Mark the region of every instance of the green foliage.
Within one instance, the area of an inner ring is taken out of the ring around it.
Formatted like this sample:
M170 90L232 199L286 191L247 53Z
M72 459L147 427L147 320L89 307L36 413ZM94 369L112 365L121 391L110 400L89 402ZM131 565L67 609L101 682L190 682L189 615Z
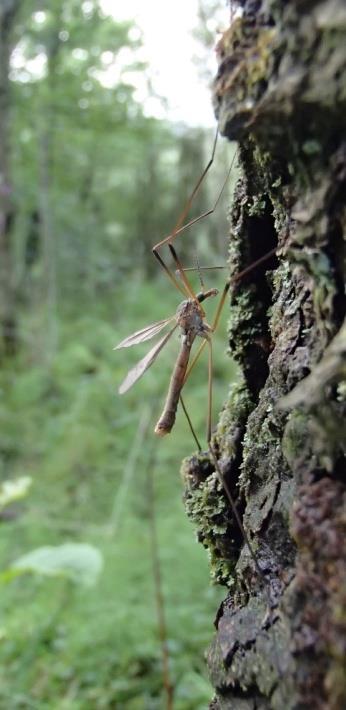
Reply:
M83 544L67 543L63 545L43 547L38 548L22 556L13 562L11 569L14 573L21 574L31 573L55 577L63 577L72 582L86 586L91 586L95 584L102 568L102 558L98 550L94 546Z
M160 442L151 435L162 405L179 342L175 337L143 380L122 399L116 391L128 368L144 355L145 346L115 353L112 348L127 335L145 325L174 313L180 297L158 270L149 248L173 228L187 196L208 159L204 156L205 135L149 119L138 102L132 76L137 72L147 81L131 26L104 17L95 1L57 0L49 3L24 0L14 31L11 120L12 152L10 157L16 211L13 232L14 280L20 348L15 358L4 363L0 376L1 402L0 468L4 481L33 481L29 496L19 502L17 493L4 499L0 547L2 571L18 566L43 573L17 576L2 588L2 627L0 631L0 706L12 710L20 707L82 709L93 708L161 708L163 703L161 659L149 537L148 467L155 470L156 508L175 710L195 710L206 707L211 693L204 671L203 651L212 632L210 620L217 605L217 592L209 588L206 556L193 539L193 530L184 517L178 471L181 458L195 446L180 411L173 435ZM179 240L179 254L191 263L197 236L201 263L221 263L226 226L214 216L212 224L205 222ZM205 439L207 362L202 357L186 387L186 401L200 439ZM225 321L215 337L214 416L224 397ZM191 218L212 206L228 167L217 168L193 208ZM86 575L87 580L98 571L101 555L105 566L94 588L71 585L66 576ZM224 276L207 276L207 285L223 288ZM206 304L210 321L216 304ZM118 80L109 83L110 65ZM67 566L66 550L74 553Z
M4 480L0 485L0 510L3 510L7 506L15 501L19 500L27 495L27 494L32 482L31 478L27 476L23 476L12 481Z
M60 324L60 347L49 367L35 364L28 349L1 374L1 387L7 392L3 407L4 435L2 453L4 467L8 474L29 473L35 483L24 507L12 508L11 520L2 526L0 553L4 568L10 566L16 558L41 545L57 546L82 542L101 550L105 568L95 589L68 591L63 580L18 578L2 590L3 618L1 656L2 670L0 704L14 708L24 701L37 707L53 706L61 700L67 708L110 707L116 701L130 707L162 707L162 673L150 555L146 466L155 445L156 502L172 676L176 694L176 708L204 708L211 691L205 677L203 650L212 632L209 619L217 604L217 591L208 588L207 559L193 539L193 529L184 518L178 469L177 450L188 453L193 445L181 414L172 437L158 445L150 436L162 404L171 366L178 345L177 341L126 399L116 398L116 389L132 359L140 357L138 352L114 354L112 348L122 336L145 323L149 311L152 321L163 316L161 303L155 302L154 295L165 294L165 310L174 311L175 294L168 295L164 280L152 285L141 283L141 299L134 302L131 290L122 303L131 320L113 327L111 321L112 302L107 303L109 323L97 311L106 310L105 305L84 317L66 318ZM205 375L188 389L186 398L202 439L205 425ZM150 417L150 426L143 440L138 433L141 423ZM216 370L220 371L223 347L221 343ZM39 681L43 668L45 683ZM206 362L199 365L206 373ZM223 387L216 382L216 392Z

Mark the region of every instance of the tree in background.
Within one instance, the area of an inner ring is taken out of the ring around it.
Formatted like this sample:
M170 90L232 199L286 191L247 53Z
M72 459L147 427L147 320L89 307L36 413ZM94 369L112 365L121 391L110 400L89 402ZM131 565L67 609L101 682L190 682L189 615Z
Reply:
M12 356L17 350L17 322L14 283L14 275L11 240L14 216L13 191L11 172L10 145L10 124L11 92L9 78L9 67L12 48L12 35L13 27L20 5L20 0L7 0L0 6L0 265L0 353L0 357Z
M15 340L25 338L25 333L15 335L18 313L35 313L44 355L50 361L59 345L59 313L65 308L73 309L80 301L94 303L95 296L111 292L133 268L149 274L158 273L150 248L158 238L172 229L193 181L204 165L203 130L196 134L181 127L174 128L146 115L136 99L136 82L138 78L151 89L146 66L137 54L141 46L140 34L131 23L119 23L102 13L97 2L81 3L76 1L37 3L30 0L20 0L2 11L4 32L2 74L3 131L7 131L2 154L6 176L3 198L6 217L3 221L3 306L3 329L7 334L7 351L13 350ZM204 194L194 208L201 212Z

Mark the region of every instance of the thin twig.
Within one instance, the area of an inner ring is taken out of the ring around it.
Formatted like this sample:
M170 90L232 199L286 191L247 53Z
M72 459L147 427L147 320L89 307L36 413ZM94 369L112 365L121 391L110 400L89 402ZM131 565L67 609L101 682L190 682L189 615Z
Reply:
M163 685L166 696L166 710L173 710L173 687L171 682L169 666L169 653L167 639L167 631L165 613L165 602L162 587L162 580L161 567L159 553L159 545L157 532L155 500L154 478L155 462L156 456L153 448L152 453L148 462L146 470L149 515L150 533L151 553L154 585L155 589L156 608L161 649L163 680Z
M144 406L141 412L134 440L131 447L129 455L123 469L123 475L115 497L108 525L108 532L110 536L114 536L120 524L120 519L126 496L135 472L138 460L142 451L142 446L151 422L151 411L148 406Z

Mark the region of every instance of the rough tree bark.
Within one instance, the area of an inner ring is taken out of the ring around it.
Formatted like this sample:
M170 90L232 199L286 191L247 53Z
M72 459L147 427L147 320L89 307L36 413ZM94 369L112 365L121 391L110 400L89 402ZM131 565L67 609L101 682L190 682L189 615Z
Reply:
M10 146L10 91L9 70L10 58L12 49L11 38L14 21L22 0L2 0L0 7L0 356L4 357L11 356L16 352L17 345L16 303L13 274L13 264L11 246L11 237L14 215L14 209L12 197L12 188L9 164Z
M270 590L270 611L266 592L231 515L208 454L191 457L183 466L187 512L197 524L199 540L209 549L213 577L230 588L216 618L216 637L208 653L208 664L216 695L210 706L215 709L300 708L340 710L346 706L345 650L346 588L344 549L345 517L345 456L346 342L344 276L346 157L345 123L346 109L346 6L344 0L304 1L244 0L242 17L236 16L218 46L220 65L214 88L215 106L222 134L238 142L242 176L237 187L231 217L230 266L232 275L277 244L277 258L237 285L232 294L229 339L232 352L240 364L243 378L231 391L222 413L214 441L222 471L231 489Z

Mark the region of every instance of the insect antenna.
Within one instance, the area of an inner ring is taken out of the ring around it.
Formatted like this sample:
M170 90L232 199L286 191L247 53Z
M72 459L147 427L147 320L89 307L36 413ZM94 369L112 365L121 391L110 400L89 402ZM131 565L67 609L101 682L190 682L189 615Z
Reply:
M205 286L199 261L197 253L196 254L195 252L193 261L194 259L195 270L198 271L199 279L202 293L203 292L205 291Z

